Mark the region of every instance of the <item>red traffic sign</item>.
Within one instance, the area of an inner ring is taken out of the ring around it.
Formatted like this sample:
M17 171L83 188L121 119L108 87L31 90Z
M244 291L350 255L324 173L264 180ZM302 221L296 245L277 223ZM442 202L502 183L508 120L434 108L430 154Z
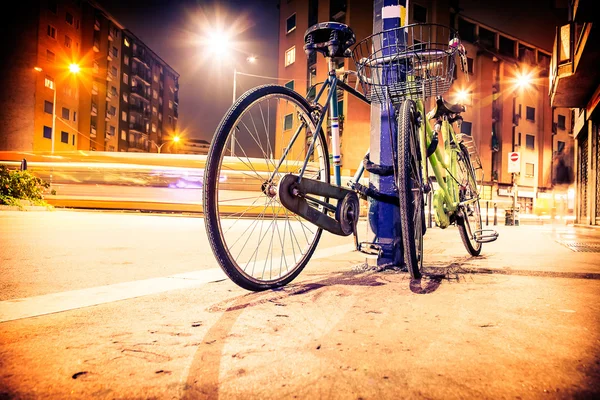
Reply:
M508 172L511 173L519 173L520 171L520 153L518 152L512 152L508 153Z
M510 153L510 160L514 162L518 161L519 157L519 153L513 152L514 153Z

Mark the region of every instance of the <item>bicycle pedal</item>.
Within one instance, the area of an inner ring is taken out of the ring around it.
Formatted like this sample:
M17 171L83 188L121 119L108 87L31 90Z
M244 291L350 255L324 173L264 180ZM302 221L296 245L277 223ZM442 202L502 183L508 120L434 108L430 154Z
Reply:
M364 254L381 257L383 253L382 246L375 243L365 242L360 242L357 250Z
M482 230L478 230L474 232L473 231L474 240L479 243L486 243L495 241L498 237L499 235L497 231L489 229L486 229Z

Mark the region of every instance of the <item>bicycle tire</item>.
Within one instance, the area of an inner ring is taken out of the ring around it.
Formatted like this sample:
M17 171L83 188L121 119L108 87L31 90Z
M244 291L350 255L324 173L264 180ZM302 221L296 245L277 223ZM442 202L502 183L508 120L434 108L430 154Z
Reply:
M216 259L225 274L237 285L250 291L260 291L284 286L296 278L309 261L321 237L322 230L284 208L278 200L277 185L280 178L286 173L297 172L303 161L308 146L297 141L308 137L301 132L294 146L284 140L285 129L290 120L293 128L300 126L302 121L308 121L306 131L312 133L316 129L308 102L297 93L283 86L263 85L250 90L240 97L223 118L218 126L207 156L203 184L204 216L208 239ZM304 176L330 183L329 160L325 136L321 128L315 143L315 154ZM281 132L282 142L289 146L289 154L276 172L276 165L279 160L275 146L278 139L273 136ZM242 146L244 142L255 143L234 156L235 145ZM262 153L262 160L249 154L250 150ZM282 131L278 132L275 127L284 121ZM231 148L231 156L227 158L228 144ZM272 181L265 179L271 175L275 175Z
M460 183L459 198L460 202L471 199L473 195L478 198L466 206L461 206L461 211L457 218L457 226L464 245L470 255L477 256L481 254L482 244L476 241L473 232L482 229L481 212L478 196L477 183L475 173L471 163L469 153L465 146L461 142L457 160L457 178Z
M410 274L413 279L418 279L422 277L423 260L424 210L424 202L422 172L422 162L418 128L415 121L416 113L415 101L406 99L401 105L398 116L398 144L397 148L398 160L398 180L397 184L399 193L400 219L404 261Z

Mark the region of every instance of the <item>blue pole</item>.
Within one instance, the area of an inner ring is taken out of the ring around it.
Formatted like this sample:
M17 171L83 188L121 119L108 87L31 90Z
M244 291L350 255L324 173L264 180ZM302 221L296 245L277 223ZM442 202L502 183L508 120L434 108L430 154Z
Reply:
M369 226L370 232L375 238L375 242L381 246L382 252L377 261L377 267L383 268L391 266L398 266L402 264L402 250L399 207L395 205L381 202L371 199L369 205ZM373 163L384 166L392 166L395 162L391 149L397 147L395 130L396 122L394 113L388 105L372 103L371 112L370 159ZM383 30L392 29L406 24L406 10L407 0L374 0L374 10L373 33L377 33ZM390 195L396 195L394 176L380 176L370 173L370 184L382 193ZM397 35L386 35L384 45L393 45L389 40L396 40ZM383 56L387 55L384 50Z

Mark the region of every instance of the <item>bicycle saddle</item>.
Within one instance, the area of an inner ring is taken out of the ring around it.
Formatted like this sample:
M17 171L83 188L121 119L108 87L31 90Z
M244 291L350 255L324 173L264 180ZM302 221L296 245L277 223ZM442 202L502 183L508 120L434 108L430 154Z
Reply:
M459 104L453 104L449 103L442 98L442 96L436 96L436 104L434 110L432 110L432 115L433 115L432 119L438 118L444 115L454 114L458 114L462 112L466 111L466 106Z
M335 22L322 22L312 26L305 32L304 39L305 43L304 48L306 55L309 56L315 51L321 52L326 57L351 57L350 47L357 41L354 32L347 25Z

